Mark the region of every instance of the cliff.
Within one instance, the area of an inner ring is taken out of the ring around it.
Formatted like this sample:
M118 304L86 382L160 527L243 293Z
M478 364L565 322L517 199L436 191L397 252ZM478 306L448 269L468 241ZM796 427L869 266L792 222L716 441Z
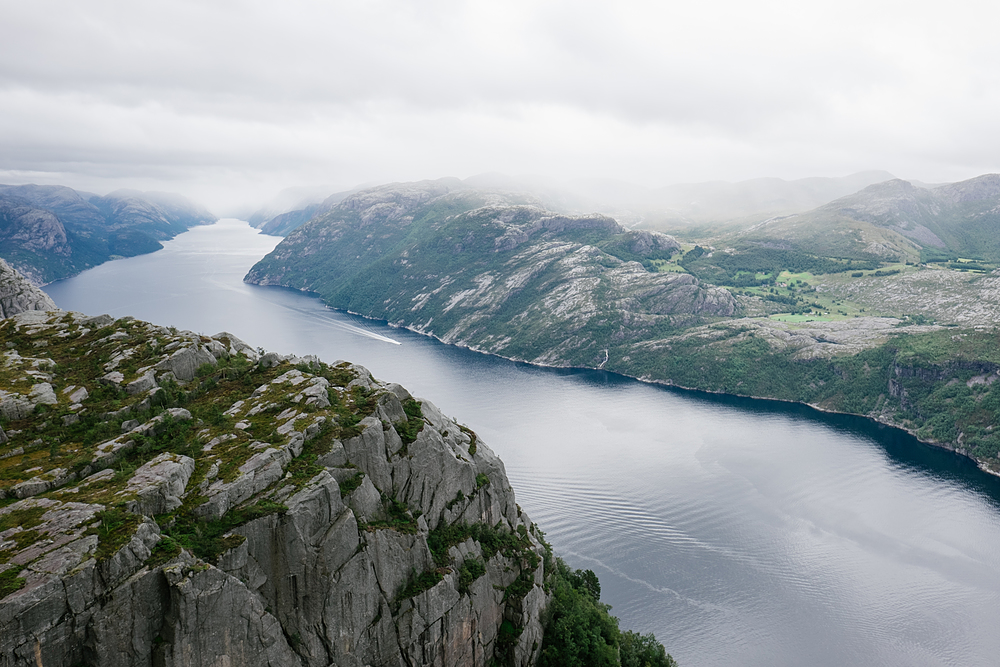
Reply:
M443 665L531 664L541 650L547 552L536 527L517 505L500 460L474 433L398 385L379 382L358 365L260 353L227 332L208 337L124 318L89 317L76 313L29 311L0 323L0 413L4 429L0 460L0 665Z
M32 284L21 274L14 269L4 260L0 258L0 318L6 318L25 311L34 310L56 310L57 306L46 293Z

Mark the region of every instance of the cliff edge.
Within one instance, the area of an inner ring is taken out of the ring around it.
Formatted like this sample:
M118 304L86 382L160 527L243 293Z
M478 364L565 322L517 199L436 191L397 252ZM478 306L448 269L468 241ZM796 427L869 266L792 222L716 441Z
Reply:
M46 293L34 285L25 277L8 264L4 259L0 258L0 318L6 318L25 311L34 310L58 310L57 306Z
M443 665L531 664L540 652L548 552L536 527L517 505L501 461L474 433L398 385L379 382L358 365L260 353L227 332L208 337L125 318L30 310L0 322L0 411L3 426L0 460L0 665Z

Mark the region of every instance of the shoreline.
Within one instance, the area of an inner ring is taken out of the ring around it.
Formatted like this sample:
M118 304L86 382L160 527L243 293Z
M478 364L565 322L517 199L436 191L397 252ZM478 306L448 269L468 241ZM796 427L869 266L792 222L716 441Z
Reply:
M974 463L979 470L995 477L1000 477L1000 471L989 468L984 461L978 459L950 444L922 439L911 429L888 420L869 415L831 410L809 402L772 397L748 395L683 386L670 381L656 380L634 376L612 369L583 366L544 364L507 356L465 344L448 342L438 336L408 325L392 322L386 319L373 317L346 309L336 308L328 304L319 293L303 288L290 288L286 286L250 282L260 286L276 286L305 293L316 298L329 309L377 322L381 322L392 328L403 329L432 339L442 344L538 368L596 371L608 373L647 384L676 389L688 392L797 405L809 408L819 413L848 416L863 419L883 426L901 431L912 437L921 444L951 452Z
M383 322L390 327L402 329L436 340L442 344L539 368L596 371L609 373L646 384L681 390L685 392L706 394L803 406L824 414L848 416L863 419L876 424L903 432L922 444L947 451L970 461L983 472L1000 478L1000 471L989 468L986 463L948 443L922 439L914 430L886 419L868 415L828 409L809 402L765 396L746 395L684 386L672 382L638 377L612 369L583 366L543 364L507 356L468 345L447 342L437 336L406 325L391 322L384 319L367 316L353 311L335 308L326 303L317 293L301 290L316 296L330 309L378 322Z

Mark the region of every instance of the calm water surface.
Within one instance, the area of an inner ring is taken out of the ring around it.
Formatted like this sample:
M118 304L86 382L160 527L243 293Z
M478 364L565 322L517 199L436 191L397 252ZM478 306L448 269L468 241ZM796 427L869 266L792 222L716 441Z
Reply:
M419 335L326 309L317 299L290 290L243 285L242 276L280 240L258 234L245 223L231 220L183 233L155 254L108 263L46 289L61 308L137 318L209 334L225 330L265 349L362 363L381 379L399 382L476 430L503 459L521 506L540 524L559 553L573 566L593 569L601 578L604 599L627 628L656 634L683 666L788 665L996 665L1000 658L1000 480L983 474L967 461L858 419L820 415L800 407L669 390L603 373L538 369L445 346Z

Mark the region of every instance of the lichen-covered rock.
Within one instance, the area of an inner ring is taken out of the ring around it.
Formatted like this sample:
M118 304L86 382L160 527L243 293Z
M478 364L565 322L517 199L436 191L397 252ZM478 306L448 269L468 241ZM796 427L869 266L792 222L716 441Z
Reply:
M129 481L125 494L135 493L136 499L128 502L128 511L149 516L161 514L175 510L182 505L181 497L195 468L195 460L189 457L168 452L164 452L138 468Z

